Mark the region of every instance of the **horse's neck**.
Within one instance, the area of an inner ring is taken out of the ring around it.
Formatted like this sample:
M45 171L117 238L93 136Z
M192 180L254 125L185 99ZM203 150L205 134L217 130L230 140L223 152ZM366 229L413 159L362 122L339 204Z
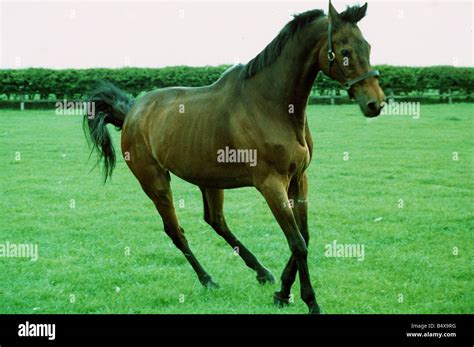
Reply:
M259 91L264 94L264 98L275 105L284 113L290 114L289 119L297 125L303 134L306 121L305 110L310 93L315 79L320 69L318 57L321 45L322 34L314 35L315 27L306 29L309 32L304 32L304 28L287 42L281 53L280 57L274 63L263 70L257 75L258 87Z

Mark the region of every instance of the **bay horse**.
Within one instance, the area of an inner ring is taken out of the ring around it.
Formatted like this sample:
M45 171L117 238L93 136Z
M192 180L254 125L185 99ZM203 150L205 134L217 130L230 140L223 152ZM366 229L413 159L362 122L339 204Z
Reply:
M170 185L170 172L201 189L204 207L204 220L236 250L248 267L254 270L260 283L275 283L274 277L238 239L227 226L223 211L224 189L253 186L262 194L287 239L291 255L281 277L281 290L274 293L274 302L281 307L290 301L290 290L298 272L301 285L301 296L312 314L320 311L310 279L307 261L309 236L307 214L308 178L305 172L311 160L313 144L305 111L309 95L317 74L321 71L343 85L357 102L366 118L378 116L384 104L384 94L378 83L378 71L372 69L369 61L370 47L357 26L357 22L365 16L367 5L349 7L339 14L330 2L328 16L321 10L311 10L295 16L266 47L263 51L245 65L237 65L230 68L212 85L197 88L176 87L154 90L135 100L110 83L104 81L90 94L89 101L95 103L96 115L84 118L85 130L104 165L105 180L110 177L115 166L115 151L106 125L110 123L122 131L121 148L126 163L156 207L164 225L164 230L194 269L201 283L208 288L217 286L192 252L176 215ZM258 160L252 164L243 160L236 160L236 151L242 155L247 151L255 151ZM225 161L217 159L224 149L230 154Z

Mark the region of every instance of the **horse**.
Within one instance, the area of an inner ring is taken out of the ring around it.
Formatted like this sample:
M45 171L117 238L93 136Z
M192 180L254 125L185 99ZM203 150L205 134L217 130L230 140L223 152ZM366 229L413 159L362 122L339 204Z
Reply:
M274 303L281 307L289 304L291 288L298 272L301 286L301 297L312 314L321 312L311 283L307 260L309 236L307 212L308 178L306 172L312 156L313 144L305 110L316 75L321 71L346 88L351 98L356 100L365 117L377 117L385 103L385 97L378 81L379 72L372 69L369 61L370 47L356 24L366 15L367 5L349 7L339 14L330 2L328 14L318 8L296 15L260 53L246 64L235 65L224 72L215 83L202 87L171 87L151 91L136 100L110 82L102 81L89 96L89 101L95 104L96 115L84 117L84 128L104 165L105 182L111 175L116 163L115 152L107 124L111 124L121 131L121 150L127 164L146 194L153 202L163 222L165 232L191 265L202 285L208 288L218 287L192 252L176 214L170 185L171 173L200 188L204 207L204 219L240 256L249 268L255 271L258 283L275 283L274 276L231 231L226 222L223 209L225 189L253 186L262 194L286 238L291 254L281 276L281 289L273 294ZM257 162L249 162L249 151L255 151Z

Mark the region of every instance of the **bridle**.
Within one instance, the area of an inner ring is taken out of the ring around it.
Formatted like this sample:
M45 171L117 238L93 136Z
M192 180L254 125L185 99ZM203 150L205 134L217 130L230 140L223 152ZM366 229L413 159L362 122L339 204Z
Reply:
M380 72L377 70L372 70L349 80L346 79L343 70L340 66L336 60L336 65L338 66L341 71L343 76L346 81L342 84L344 88L348 90L355 84L369 77L374 76L379 76ZM331 65L336 59L336 56L332 48L332 32L333 30L331 21L329 21L328 28L328 58L329 64L328 69L328 73L330 73Z

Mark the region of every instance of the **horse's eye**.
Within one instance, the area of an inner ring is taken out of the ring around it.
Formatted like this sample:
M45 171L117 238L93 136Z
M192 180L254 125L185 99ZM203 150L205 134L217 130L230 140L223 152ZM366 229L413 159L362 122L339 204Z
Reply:
M342 52L341 53L343 57L350 57L350 52L348 50L344 49L340 51Z

